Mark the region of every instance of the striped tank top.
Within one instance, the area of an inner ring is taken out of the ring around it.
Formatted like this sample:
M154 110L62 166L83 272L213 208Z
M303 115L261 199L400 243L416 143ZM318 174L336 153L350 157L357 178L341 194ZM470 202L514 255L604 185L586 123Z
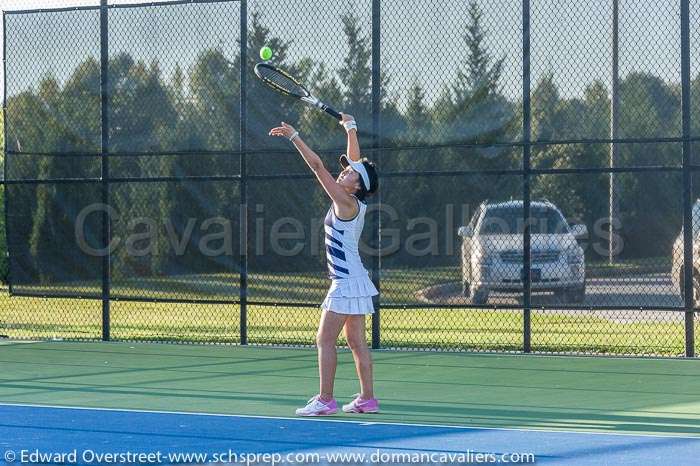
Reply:
M336 217L332 204L324 220L326 254L329 278L336 279L366 277L368 273L361 261L358 247L364 224L364 220L367 206L364 202L358 201L358 212L353 219L343 220Z

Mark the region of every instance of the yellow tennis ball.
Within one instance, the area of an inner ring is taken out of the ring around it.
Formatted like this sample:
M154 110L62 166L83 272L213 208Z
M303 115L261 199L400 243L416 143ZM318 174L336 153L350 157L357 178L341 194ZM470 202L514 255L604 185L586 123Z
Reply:
M265 46L260 49L260 56L262 60L269 60L272 56L272 51L269 47Z

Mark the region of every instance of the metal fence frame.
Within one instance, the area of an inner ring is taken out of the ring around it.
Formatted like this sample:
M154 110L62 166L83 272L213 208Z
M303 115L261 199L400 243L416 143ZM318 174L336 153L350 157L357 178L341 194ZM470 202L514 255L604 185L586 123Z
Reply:
M696 311L693 293L692 256L692 175L700 170L700 165L693 164L691 142L700 142L700 137L692 137L690 127L691 116L690 101L690 27L689 0L680 0L681 52L681 95L682 137L652 138L618 138L613 131L611 139L531 140L531 116L530 0L522 0L522 140L495 144L453 144L405 147L401 149L430 150L442 147L522 147L523 163L521 169L455 171L449 172L420 172L380 173L381 178L416 176L445 176L487 174L517 175L522 177L524 208L524 286L522 306L498 305L420 305L425 308L494 308L523 310L522 352L531 353L531 282L530 181L533 176L547 174L644 173L681 172L683 179L684 306L663 308L652 306L591 306L561 305L557 309L574 310L657 310L684 313L686 357L695 357L694 315ZM240 208L241 223L240 238L240 293L237 300L202 300L114 297L111 292L110 255L105 255L102 262L102 288L99 296L82 296L91 299L100 299L102 303L102 340L110 340L110 302L115 301L198 303L213 304L236 304L240 306L240 344L248 345L247 322L247 304L290 305L301 307L316 307L318 303L257 303L248 299L248 275L247 242L249 213L247 187L250 180L268 180L290 175L248 175L246 168L247 156L260 152L248 149L246 142L247 116L247 79L245 67L241 67L240 146L237 152L227 150L226 155L239 156L241 175L128 178L110 176L109 161L111 157L127 157L135 154L111 152L109 139L108 54L109 23L107 14L111 8L133 8L198 3L236 2L236 0L192 0L165 1L142 4L108 4L108 0L100 0L100 6L3 11L3 27L8 15L61 11L100 10L101 122L101 154L67 154L101 156L101 178L8 180L6 162L1 187L23 184L101 183L103 204L109 204L109 185L113 182L201 181L226 180L239 182L241 191ZM531 149L536 146L578 144L635 144L665 142L682 143L682 165L676 165L591 168L540 169L531 167ZM372 123L373 137L369 151L381 165L382 154L396 149L385 145L382 136L380 112L381 39L380 0L372 0L372 23L371 27ZM373 349L381 348L381 309L402 309L408 305L382 305L380 295L376 299L371 331ZM247 38L248 26L247 0L237 0L240 5L240 33L242 38ZM381 255L374 255L371 262L372 279L380 293ZM370 223L373 245L379 246L381 238L381 216ZM109 245L111 237L109 215L104 213L102 218L104 246ZM63 296L15 292L10 286L10 295L49 298ZM248 42L242 39L240 49L243 64L246 59ZM6 52L3 59L4 79L6 84ZM5 148L4 157L18 154ZM3 112L7 110L6 92L3 99ZM6 51L6 31L4 27L3 51ZM7 136L7 116L3 126L3 134ZM292 175L293 178L311 178L311 175ZM4 197L6 218L8 197ZM382 203L379 194L373 202ZM612 0L616 12L618 0ZM217 151L199 151L212 154Z

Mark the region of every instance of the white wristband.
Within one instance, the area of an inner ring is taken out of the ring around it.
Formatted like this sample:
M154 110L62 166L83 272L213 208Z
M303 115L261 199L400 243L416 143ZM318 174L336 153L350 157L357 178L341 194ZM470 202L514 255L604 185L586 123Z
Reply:
M349 130L353 129L357 130L357 125L355 121L356 120L350 120L342 123L346 131L351 131Z
M292 141L299 136L299 135L298 131L296 131L289 137L289 141Z

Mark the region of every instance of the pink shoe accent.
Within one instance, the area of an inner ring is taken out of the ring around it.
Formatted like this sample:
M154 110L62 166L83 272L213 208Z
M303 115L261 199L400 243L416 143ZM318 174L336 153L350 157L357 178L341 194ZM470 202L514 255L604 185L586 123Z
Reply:
M379 399L374 398L367 400L362 400L358 393L354 400L348 404L344 405L342 408L343 412L348 413L379 413Z

